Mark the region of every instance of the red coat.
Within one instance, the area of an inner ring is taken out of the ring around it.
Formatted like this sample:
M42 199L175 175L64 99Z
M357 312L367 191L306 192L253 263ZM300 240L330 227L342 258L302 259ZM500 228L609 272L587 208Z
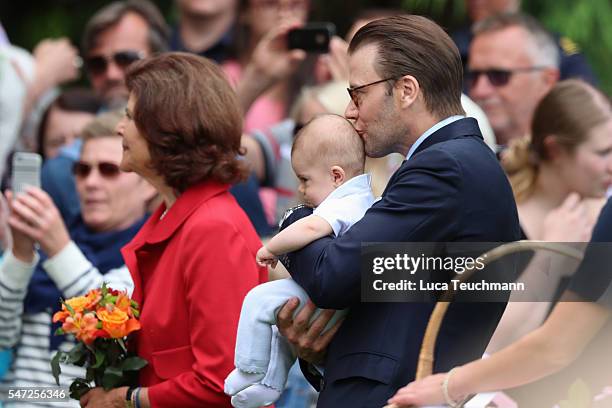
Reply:
M261 244L248 218L228 191L228 185L206 182L189 189L180 196L163 219L159 219L165 208L164 204L154 213L133 240L123 248L122 252L135 284L133 297L141 306L141 329L135 339L138 354L150 363L140 372L140 386L149 387L149 398L153 407L231 407L229 398L223 392L223 381L232 369L237 327L243 299L250 289L267 280L267 271L257 266L255 256Z

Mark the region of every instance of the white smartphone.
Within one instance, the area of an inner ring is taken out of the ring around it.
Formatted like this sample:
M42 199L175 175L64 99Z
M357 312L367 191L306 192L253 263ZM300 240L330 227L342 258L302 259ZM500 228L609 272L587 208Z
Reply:
M40 188L41 182L41 171L42 159L40 155L36 153L20 152L16 152L13 157L12 166L12 182L11 182L13 194L16 195L25 191L26 186L32 186Z

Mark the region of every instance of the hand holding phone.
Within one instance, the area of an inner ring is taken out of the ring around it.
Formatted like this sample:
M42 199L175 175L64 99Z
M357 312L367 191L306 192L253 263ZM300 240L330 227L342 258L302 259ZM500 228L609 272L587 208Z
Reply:
M288 49L301 49L307 52L314 53L327 53L329 50L329 44L331 39L335 33L335 24L328 22L322 22L318 23L309 23L299 28L292 29L288 33Z

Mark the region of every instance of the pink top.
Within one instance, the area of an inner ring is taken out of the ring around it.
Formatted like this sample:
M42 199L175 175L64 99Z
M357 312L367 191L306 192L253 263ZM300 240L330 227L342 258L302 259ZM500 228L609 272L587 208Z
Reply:
M243 132L248 133L257 129L265 129L285 119L285 106L281 103L272 99L265 94L255 100L246 114L244 120ZM236 60L231 60L222 64L222 68L228 77L231 83L236 86L242 74L242 67Z

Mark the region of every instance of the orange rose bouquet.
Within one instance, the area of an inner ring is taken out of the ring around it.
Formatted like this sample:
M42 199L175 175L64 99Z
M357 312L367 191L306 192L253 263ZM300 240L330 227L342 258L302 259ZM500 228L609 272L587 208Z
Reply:
M63 325L54 333L58 335L74 335L79 342L68 352L58 351L51 361L52 372L59 386L60 363L77 365L86 368L86 378L75 378L70 387L70 396L78 401L91 387L91 383L109 389L127 385L135 385L138 371L147 364L145 360L129 353L126 344L129 334L140 329L138 304L129 298L126 292L121 292L110 288L103 284L101 288L91 290L86 295L62 301L62 309L53 315L53 323L59 322Z

